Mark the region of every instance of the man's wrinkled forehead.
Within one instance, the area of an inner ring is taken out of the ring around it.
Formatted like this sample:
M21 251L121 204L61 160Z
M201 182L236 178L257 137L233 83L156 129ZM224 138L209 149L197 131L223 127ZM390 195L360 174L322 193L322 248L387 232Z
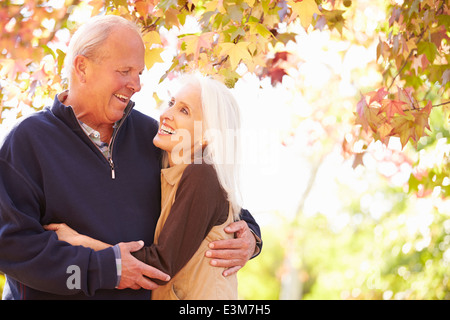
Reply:
M132 67L139 70L145 69L145 46L141 37L136 31L125 26L118 26L113 30L105 41L101 49L104 53L104 58L109 58L113 60L118 67Z

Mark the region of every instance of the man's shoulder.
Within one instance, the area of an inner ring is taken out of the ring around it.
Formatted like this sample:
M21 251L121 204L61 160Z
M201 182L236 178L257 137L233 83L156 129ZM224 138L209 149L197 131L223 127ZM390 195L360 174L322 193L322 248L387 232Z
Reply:
M15 123L10 130L10 134L18 134L20 135L29 133L32 134L36 134L36 130L43 127L50 125L51 121L51 113L50 108L46 107L41 110L34 112L28 115L18 118Z
M155 119L135 109L133 109L130 114L130 118L139 125L141 125L149 128L149 129L157 131L159 126L159 122Z

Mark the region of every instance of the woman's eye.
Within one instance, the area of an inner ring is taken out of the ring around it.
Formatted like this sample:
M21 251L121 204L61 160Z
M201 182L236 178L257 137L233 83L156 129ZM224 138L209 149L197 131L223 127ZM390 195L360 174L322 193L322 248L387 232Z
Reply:
M170 100L168 103L168 106L171 107L175 104L175 101L174 100Z
M119 72L123 75L128 75L129 71L130 70L120 70Z
M189 114L188 110L186 108L182 108L181 111L182 112L187 115Z

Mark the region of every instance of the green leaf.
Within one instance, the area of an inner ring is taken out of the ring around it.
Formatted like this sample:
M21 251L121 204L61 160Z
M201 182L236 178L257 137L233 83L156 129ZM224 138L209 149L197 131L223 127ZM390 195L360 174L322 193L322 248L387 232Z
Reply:
M427 58L430 63L433 63L438 52L436 45L432 42L420 42L417 44L418 54L418 55L423 54L425 54Z
M56 51L58 56L57 57L58 74L59 72L60 74L64 63L64 60L66 55L62 50L58 49Z
M262 24L258 22L249 22L248 24L250 27L250 33L253 34L258 34L262 36L264 38L270 38L274 35L267 29L267 27Z

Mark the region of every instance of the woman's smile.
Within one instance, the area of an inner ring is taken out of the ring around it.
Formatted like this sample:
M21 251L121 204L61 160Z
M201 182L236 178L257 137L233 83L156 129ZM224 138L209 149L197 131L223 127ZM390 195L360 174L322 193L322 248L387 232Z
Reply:
M159 135L171 135L176 133L176 132L173 128L168 125L163 121L158 132Z

